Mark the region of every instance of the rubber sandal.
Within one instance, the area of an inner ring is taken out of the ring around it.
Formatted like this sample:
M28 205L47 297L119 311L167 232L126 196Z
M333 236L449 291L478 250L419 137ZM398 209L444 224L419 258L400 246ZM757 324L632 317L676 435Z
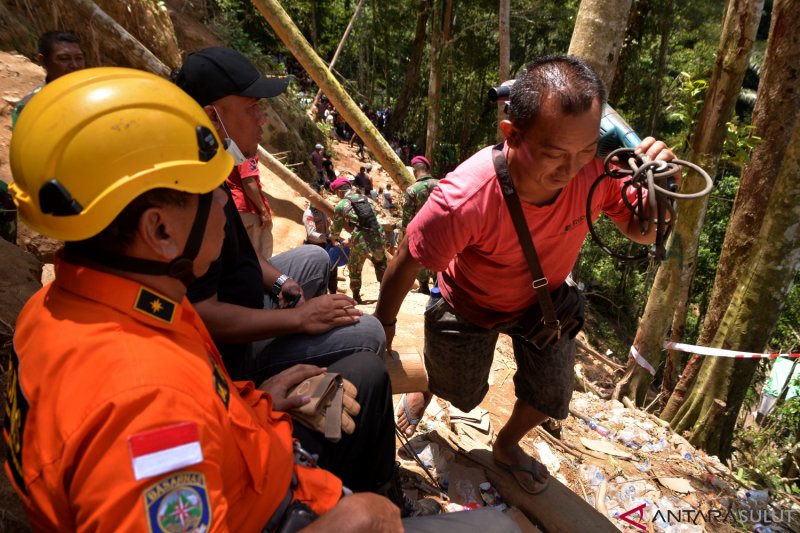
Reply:
M538 495L547 489L549 485L550 477L544 482L539 484L542 486L537 490L533 491L530 490L520 483L518 478L513 475L514 472L523 472L530 475L535 483L540 483L535 480L535 474L538 470L540 463L531 457L531 462L530 467L527 468L516 464L509 464L494 460L494 463L501 468L512 474L517 484L527 493L533 495Z
M405 414L410 426L414 426L416 432L416 426L420 423L421 417L415 419L411 414L411 412L407 402L407 397L405 393L401 397L400 402L395 406L394 410L396 414L398 410L397 407L402 405Z

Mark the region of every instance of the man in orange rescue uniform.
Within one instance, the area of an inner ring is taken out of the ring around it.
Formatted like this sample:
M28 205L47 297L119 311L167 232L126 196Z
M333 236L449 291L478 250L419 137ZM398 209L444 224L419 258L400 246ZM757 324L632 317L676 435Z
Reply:
M9 370L4 433L9 449L6 471L24 503L33 528L44 531L228 531L297 530L284 519L320 515L308 529L337 527L345 531L396 531L402 528L398 509L382 496L364 493L344 497L341 481L325 470L293 460L292 421L283 411L307 402L307 396L290 403L285 390L324 369L298 364L255 388L252 382L232 382L203 323L185 297L186 286L218 256L223 237L225 192L218 188L231 171L232 159L220 146L212 124L199 106L178 87L149 73L117 68L97 68L74 73L48 84L28 105L15 130L11 150L14 197L24 221L38 232L67 242L57 259L56 280L33 296L19 316Z

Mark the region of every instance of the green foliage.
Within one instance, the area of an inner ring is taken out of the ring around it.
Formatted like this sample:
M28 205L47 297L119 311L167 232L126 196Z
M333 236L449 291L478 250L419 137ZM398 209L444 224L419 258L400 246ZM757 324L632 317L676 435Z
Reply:
M753 425L736 433L736 439L739 444L739 452L743 463L749 466L739 474L740 479L789 494L800 495L800 484L798 484L797 473L800 467L796 450L796 444L800 438L800 396L784 401L779 401L764 421L762 426Z
M797 328L800 323L800 271L796 276L793 284L789 291L784 308L779 318L778 322L769 342L769 346L776 347L780 347L781 351L790 350L794 353L800 352L800 333Z
M740 168L745 164L749 162L752 151L763 140L755 134L755 126L743 123L738 116L734 116L731 121L726 123L727 131L721 162L726 167L736 167Z
M611 96L619 111L642 135L654 109L657 135L682 152L689 143L688 134L695 124L713 67L721 26L723 1L675 3L671 16L665 19L662 0L635 0ZM440 141L436 154L463 160L481 147L493 142L496 132L496 106L487 102L486 90L497 83L498 39L496 0L462 0L453 2L453 22L442 78ZM367 0L336 63L336 74L357 102L377 107L392 107L402 85L413 43L420 0L383 3ZM746 120L734 118L728 126L728 137L701 238L691 311L687 325L691 336L695 335L712 289L716 265L738 185L740 169L757 140ZM593 293L601 315L608 318L608 335L615 331L613 343L619 347L625 346L649 292L650 272L648 265L624 265L610 258L589 241L576 265L576 273ZM565 53L568 47L580 0L553 2L542 0L519 0L512 11L510 23L512 76L529 60L544 53ZM330 60L358 0L298 0L284 3L286 10L323 59ZM216 0L218 25L231 45L262 62L269 55L286 54L285 49L248 0ZM408 114L397 135L420 146L424 143L427 117L427 82L430 63L428 46L420 64L420 80L412 97ZM624 252L631 246L609 222L600 222L600 231L614 249ZM667 65L661 77L654 75L658 70L660 44L665 27L668 41ZM654 107L655 94L663 95ZM757 72L759 63L755 60L752 71Z
M496 128L496 107L488 102L486 95L488 88L497 84L498 30L496 1L492 0L453 1L453 25L442 78L442 118L440 138L442 144L456 146L459 161L494 139ZM413 41L419 7L419 0L382 3L366 1L335 66L337 76L356 101L374 107L392 107L402 85ZM511 14L511 70L516 73L528 60L545 53L566 53L579 0L552 2L544 0L522 0L515 4ZM289 15L324 60L330 61L356 5L357 0L334 0L322 3L317 0L299 0L283 4ZM222 31L226 41L250 57L264 55L264 51L285 53L285 49L248 0L215 0L219 12L216 27ZM397 134L419 145L424 143L427 112L427 83L430 58L426 49L420 72L420 80L412 97L409 115Z
M632 263L621 262L606 254L591 238L587 237L573 273L575 280L583 284L587 301L587 326L584 330L592 344L603 349L609 349L624 360L632 343L641 314L652 282L655 266L647 261ZM613 250L628 255L638 254L647 249L632 243L621 235L613 223L602 217L593 224L601 239Z
M674 96L663 88L679 85L681 72L693 72L698 79L709 79L712 70L720 34L723 2L674 2L672 15L665 11L664 0L634 0L625 41L622 48L613 84L609 91L609 100L642 135L654 135L665 140L679 133L685 127L678 122L667 122L668 109L674 103ZM665 71L659 74L659 58L662 36L665 28L668 46ZM653 131L648 130L647 126L651 121L655 126Z
M264 52L261 46L254 40L241 23L246 13L240 3L235 0L217 0L220 9L210 24L215 33L217 33L228 46L242 53L258 65L263 66L264 58Z
M673 99L672 103L667 106L667 123L673 125L672 130L678 129L678 134L669 139L671 145L681 147L676 149L681 152L687 152L690 142L690 135L686 134L693 131L703 104L705 95L708 85L705 80L696 80L689 73L681 72L676 85L670 92ZM684 139L682 143L676 142L679 137Z

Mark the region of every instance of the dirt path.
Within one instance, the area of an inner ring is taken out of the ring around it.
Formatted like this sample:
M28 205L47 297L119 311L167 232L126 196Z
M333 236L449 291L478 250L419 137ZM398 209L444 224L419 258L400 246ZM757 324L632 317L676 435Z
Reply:
M40 83L44 77L43 70L22 56L0 51L0 180L10 182L9 152L11 112L17 101ZM300 246L306 236L301 216L308 204L306 200L262 166L262 181L273 211L275 254ZM645 479L652 479L654 471L693 480L698 493L685 496L682 501L696 508L715 504L719 492L703 485L703 467L709 460L682 441L677 446L682 453L676 454L672 446L661 452L637 451L636 461L652 460L653 467ZM510 340L502 334L498 342L489 379L490 389L480 406L489 412L495 431L502 427L509 417L515 401L513 378L516 367ZM561 468L556 467L556 475L574 491L593 502L592 487L585 486L585 468L603 467L619 488L626 479L642 478L641 466L631 460L616 461L578 460L554 449L562 464ZM396 345L415 346L421 355L423 348L423 314L428 297L412 290L405 299L398 316ZM5 476L0 474L0 531L28 531L18 499ZM601 420L610 413L620 413L611 418L627 420L634 416L619 404L576 393L573 403L581 410L593 409L592 417ZM585 356L578 355L576 362L582 365L583 374L598 387L608 389L614 386L615 376L611 369ZM355 156L356 148L334 141L329 144L334 154L334 165L337 170L355 174L367 163ZM373 313L379 290L372 264L368 260L364 266L362 294L365 303L358 307L365 313ZM597 436L574 417L564 422L564 437L575 443L580 436ZM521 444L527 452L536 455L535 449L547 444L533 431ZM391 180L374 160L372 174L375 188L384 186ZM350 294L347 269L339 269L345 280L339 282L339 288ZM646 421L639 426L650 426L651 437L661 429ZM715 463L712 472L722 471L723 467ZM10 350L10 344L0 347L6 355ZM4 457L3 441L0 439L0 458ZM0 371L0 390L4 390L3 375ZM295 154L294 160L303 160L302 154ZM648 496L653 500L662 496L660 488L657 496ZM336 199L331 195L329 199L333 204ZM672 435L670 442L680 437ZM665 505L663 497L658 503ZM400 202L396 192L395 201Z
M26 95L43 81L45 76L44 69L33 63L25 57L11 52L0 52L0 85L2 89L0 93L0 150L0 179L8 184L11 180L9 161L9 147L11 135L11 114L19 99Z
M300 222L302 213L308 203L270 172L261 166L265 191L268 195L276 217L273 233L275 240L275 253L288 250L300 244L305 236L305 231ZM480 406L490 411L494 428L502 427L509 416L515 400L512 377L516 368L510 341L506 336L500 336L490 377L490 391ZM395 346L415 346L422 355L424 340L424 329L423 314L429 297L412 289L403 302L398 318ZM356 149L343 142L334 141L329 145L334 154L334 166L336 170L355 173L366 164L355 155ZM366 261L362 277L363 282L362 289L363 305L358 306L365 314L374 312L380 286L375 277L372 262ZM373 181L376 188L391 182L391 178L372 160L373 167ZM339 289L346 289L349 295L349 272L344 268L339 271L348 281L339 281ZM330 194L327 198L333 203L337 200ZM399 396L395 396L395 402L399 401Z

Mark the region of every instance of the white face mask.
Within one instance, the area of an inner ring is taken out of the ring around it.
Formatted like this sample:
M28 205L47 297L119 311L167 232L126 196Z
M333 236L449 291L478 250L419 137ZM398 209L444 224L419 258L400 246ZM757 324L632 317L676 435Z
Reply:
M247 161L247 157L242 152L234 140L229 136L219 113L213 105L212 105L225 135L223 142L226 152L230 154L233 158L236 166L243 164Z

